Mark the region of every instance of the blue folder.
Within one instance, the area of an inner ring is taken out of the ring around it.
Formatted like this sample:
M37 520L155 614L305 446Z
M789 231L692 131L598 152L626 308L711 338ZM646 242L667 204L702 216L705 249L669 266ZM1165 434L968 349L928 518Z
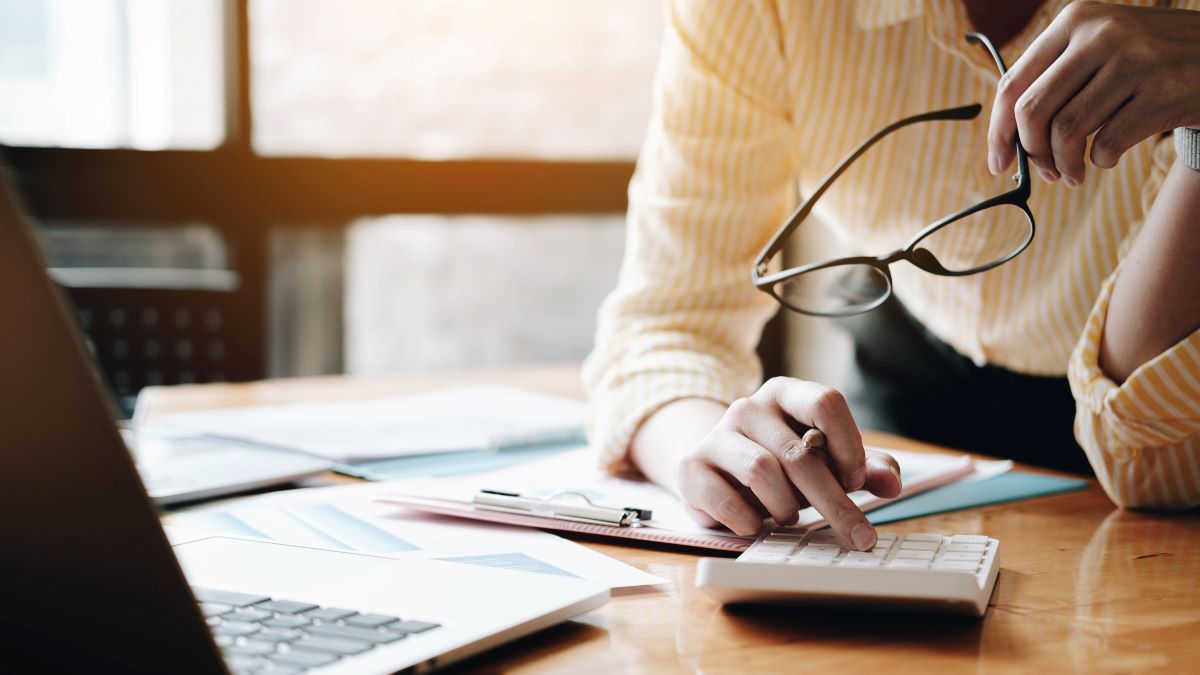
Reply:
M954 483L885 505L868 513L867 517L875 525L951 511L1050 495L1085 488L1088 484L1087 480L1021 472L1009 472L992 478L968 483Z

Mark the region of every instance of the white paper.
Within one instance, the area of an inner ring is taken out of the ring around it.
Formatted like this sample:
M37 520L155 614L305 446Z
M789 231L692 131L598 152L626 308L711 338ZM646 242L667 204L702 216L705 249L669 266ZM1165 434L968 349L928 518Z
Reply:
M688 515L679 498L669 491L645 479L614 476L598 468L593 453L585 448L488 473L438 481L418 490L396 491L392 493L439 498L469 503L480 488L519 493L523 496L545 499L559 492L572 492L584 495L598 506L651 509L653 518L648 522L655 527L676 532L737 537L725 529L714 529L701 526ZM753 541L754 537L746 537L746 541Z
M354 551L399 558L411 556L585 578L606 584L613 589L665 584L667 580L654 576L568 540L536 530L430 516L404 511L372 501L377 497L397 491L401 486L393 483L375 483L339 487L298 490L220 502L170 515L163 521L174 528L190 529L335 550Z
M644 479L613 476L599 469L592 452L582 449L490 473L440 481L404 493L418 496L470 502L479 489L492 489L545 499L560 491L584 494L599 506L649 508L653 513L650 525L677 532L735 537L728 529L706 528L691 518L678 497L669 491ZM915 485L948 473L965 473L973 464L968 456L910 452L880 448L870 448L888 453L896 458L901 468L902 482ZM887 502L865 491L850 493L852 499L866 510ZM810 527L824 522L821 515L810 507L801 511L798 527ZM988 469L994 471L1000 467L988 465ZM755 537L744 537L749 542Z
M586 411L584 402L504 387L473 387L449 389L411 396L345 401L244 407L175 413L157 417L139 430L182 436L197 436L293 450L337 461L354 461L410 455L499 448L581 438Z

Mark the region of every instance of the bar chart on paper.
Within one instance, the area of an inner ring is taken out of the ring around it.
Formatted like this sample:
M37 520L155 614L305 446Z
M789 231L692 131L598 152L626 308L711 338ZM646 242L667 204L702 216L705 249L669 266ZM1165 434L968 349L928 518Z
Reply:
M655 585L665 581L564 539L538 531L482 524L470 524L404 512L371 500L379 485L297 491L241 500L171 514L165 521L171 526L224 535L256 538L296 545L392 557L417 556L459 563L554 575L580 577L606 582L613 588Z

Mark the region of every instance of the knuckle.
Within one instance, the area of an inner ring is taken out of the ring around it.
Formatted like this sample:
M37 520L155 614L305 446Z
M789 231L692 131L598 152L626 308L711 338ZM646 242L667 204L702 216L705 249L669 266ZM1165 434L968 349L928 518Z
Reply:
M1080 18L1091 10L1096 3L1091 0L1078 0L1069 4L1061 10L1059 16L1068 21L1073 21Z
M812 409L814 417L821 419L827 419L844 414L848 410L848 406L844 397L838 390L830 388L823 388L815 394L812 403Z
M793 379L785 376L774 376L767 380L759 390L759 393L770 398L776 397L780 391L789 386L793 381Z
M728 408L727 415L735 419L744 419L748 417L757 410L758 404L755 400L749 397L743 397L733 401Z
M1051 131L1054 138L1061 141L1074 138L1078 133L1081 121L1077 112L1068 109L1064 109L1055 116L1051 124Z
M997 85L997 97L1002 100L1010 101L1015 94L1015 82L1012 70L1007 70L1000 78Z
M747 478L747 484L751 487L755 487L761 485L767 481L773 476L777 462L776 458L768 452L763 451L759 451L750 456L746 461L745 467Z
M1043 121L1044 113L1043 111L1044 107L1042 99L1031 91L1027 91L1017 99L1015 107L1015 115L1019 124L1024 126L1035 125Z

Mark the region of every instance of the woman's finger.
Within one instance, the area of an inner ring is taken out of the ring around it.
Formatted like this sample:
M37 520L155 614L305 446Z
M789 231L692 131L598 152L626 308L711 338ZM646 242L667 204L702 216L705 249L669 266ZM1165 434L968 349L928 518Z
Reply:
M710 463L742 485L746 486L774 520L781 525L791 525L797 522L799 511L803 506L797 498L795 489L785 474L776 456L753 440L738 433L730 432L715 435L706 455Z
M1031 162L1039 169L1042 176L1056 181L1061 173L1056 164L1051 137L1051 124L1065 104L1090 81L1103 64L1103 56L1092 49L1071 45L1052 63L1045 69L1016 101L1015 114L1019 136ZM1078 162L1083 162L1083 152L1080 147Z
M805 449L798 446L789 450L780 460L789 478L816 509L830 524L848 547L858 550L869 550L876 542L878 534L855 503L849 498L827 466L821 449Z
M1113 117L1132 94L1134 87L1132 83L1122 81L1110 67L1102 67L1078 93L1061 107L1050 124L1050 137L1054 164L1070 185L1081 184L1086 176L1085 157L1087 138Z
M1015 109L1018 100L1037 79L1063 52L1069 43L1073 10L1068 6L1055 19L1033 42L999 81L990 119L988 136L989 158L989 169L995 175L1002 173L1014 159L1018 131Z
M836 390L816 383L786 378L774 378L761 390L771 397L782 413L805 426L821 429L826 438L826 450L843 491L861 489L866 477L865 454L860 432L843 395ZM786 449L779 447L767 447L781 457ZM794 436L787 441L798 444L800 437Z
M1160 109L1163 103L1135 92L1105 123L1093 139L1091 150L1091 162L1099 168L1113 168L1124 153L1138 143L1168 127L1163 121L1164 114Z
M684 459L680 470L681 493L685 498L686 505L728 528L738 535L749 536L756 534L762 525L762 517L725 478L719 475L714 467L697 457ZM704 525L704 519L697 519Z
M902 492L902 486L900 468L895 458L888 454L874 450L868 451L867 460L867 479L863 488L880 497L887 498L895 498Z

